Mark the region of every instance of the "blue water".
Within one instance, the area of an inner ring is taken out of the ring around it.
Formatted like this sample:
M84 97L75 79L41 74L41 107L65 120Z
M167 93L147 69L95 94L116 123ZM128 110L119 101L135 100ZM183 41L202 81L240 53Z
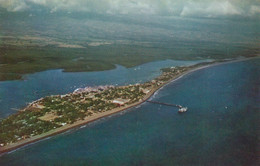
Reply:
M50 95L63 94L73 92L76 88L88 86L105 85L107 84L112 85L123 85L132 83L143 82L150 80L161 74L160 69L166 67L184 65L190 65L208 60L189 61L185 61L163 60L165 61L160 61L148 63L135 67L131 68L127 68L118 65L116 69L112 70L97 72L64 73L62 70L51 70L28 75L24 75L24 80L12 81L8 81L0 82L0 118L4 118L11 114L15 113L18 109L26 106L26 103L33 101L42 97Z
M257 165L258 138L259 116L259 100L260 96L259 87L260 82L259 77L259 72L260 58L248 61L239 62L216 66L191 73L161 89L151 100L179 104L189 107L188 113L178 114L176 109L172 107L162 106L150 103L145 103L140 106L90 124L83 128L68 132L20 149L12 153L3 155L0 159L0 165L94 165L125 165L146 165L150 166L155 165L175 165L186 166L196 165L224 166Z

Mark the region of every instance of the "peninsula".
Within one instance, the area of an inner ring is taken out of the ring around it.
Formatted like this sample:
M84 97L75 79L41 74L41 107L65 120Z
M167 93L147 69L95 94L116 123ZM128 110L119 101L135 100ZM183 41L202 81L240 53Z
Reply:
M175 79L187 73L209 65L218 63L221 61L215 61L211 62L206 62L190 66L173 67L161 69L163 74L152 80L144 83L125 86L104 86L80 88L71 93L64 95L55 95L42 98L31 103L25 108L10 116L0 121L0 154L6 152L10 151L25 145L68 130L110 115L138 105L144 102L152 96L158 89Z

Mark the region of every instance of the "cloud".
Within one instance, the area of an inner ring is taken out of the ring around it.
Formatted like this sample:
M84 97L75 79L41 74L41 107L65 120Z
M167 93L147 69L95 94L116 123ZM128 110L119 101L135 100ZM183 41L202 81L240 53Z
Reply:
M183 16L192 16L194 15L204 17L212 17L223 16L238 15L242 15L242 12L240 8L236 7L233 5L228 1L223 2L219 2L215 1L216 2L211 2L207 4L203 3L193 3L195 2L190 3L187 5L185 5L180 15Z
M17 12L15 11L24 11L30 8L29 7L26 3L21 2L23 3L20 3L17 7L16 5L13 9L13 11Z
M35 7L47 9L51 12L63 11L72 12L90 12L106 14L123 14L128 15L132 14L147 15L167 15L171 16L194 17L212 17L235 16L255 16L259 14L260 0L185 0L187 1L181 0L0 0L0 6L7 9L9 11L13 12L29 10L33 11Z
M7 9L8 11L12 11L15 12L29 10L30 8L26 3L25 1L11 0L0 0L0 6Z
M253 5L255 6L251 6L250 10L250 14L253 15L258 15L259 17L260 13L260 4L259 6Z

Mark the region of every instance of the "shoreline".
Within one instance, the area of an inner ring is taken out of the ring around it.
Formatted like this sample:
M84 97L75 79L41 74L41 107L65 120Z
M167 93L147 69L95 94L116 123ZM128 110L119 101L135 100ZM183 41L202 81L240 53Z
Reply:
M84 120L76 121L75 123L63 126L40 135L35 136L15 143L4 147L0 147L0 156L17 149L36 142L40 141L49 137L57 135L65 132L70 130L87 124L95 121L112 115L126 110L135 107L144 103L149 99L157 92L167 85L178 80L184 76L193 72L203 69L219 65L238 62L252 59L256 58L260 58L258 57L250 57L252 58L235 59L231 59L226 61L220 62L212 62L212 64L200 64L203 66L195 66L191 68L186 71L175 76L163 84L153 89L149 93L145 95L141 101L117 108L113 109L109 111L98 113L92 116L88 117L87 116Z

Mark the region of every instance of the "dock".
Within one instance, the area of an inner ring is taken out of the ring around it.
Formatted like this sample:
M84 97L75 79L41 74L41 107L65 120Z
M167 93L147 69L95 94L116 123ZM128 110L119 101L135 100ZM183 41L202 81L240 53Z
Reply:
M177 104L173 104L161 102L155 101L147 100L147 102L155 104L163 105L168 106L175 107L179 108L178 112L181 113L186 112L188 108L187 107L183 107L183 106Z

